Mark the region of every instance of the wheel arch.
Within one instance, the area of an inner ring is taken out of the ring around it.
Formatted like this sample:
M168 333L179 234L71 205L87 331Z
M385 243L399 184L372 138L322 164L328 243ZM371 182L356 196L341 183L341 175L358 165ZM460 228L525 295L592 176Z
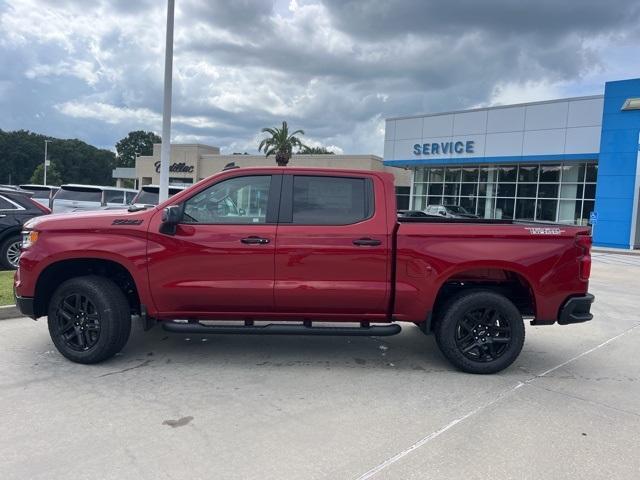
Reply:
M83 258L63 259L51 263L44 268L38 277L35 288L34 303L34 313L35 317L46 315L50 300L57 287L65 281L79 276L96 275L110 279L121 289L128 301L132 313L140 313L141 305L140 291L133 275L122 263L111 259L92 257Z
M513 302L524 317L535 317L537 312L534 284L528 276L518 266L505 263L500 264L474 265L460 265L443 276L438 285L431 310L424 328L428 332L433 331L433 324L437 322L438 316L451 298L464 291L473 290L488 290L501 294Z

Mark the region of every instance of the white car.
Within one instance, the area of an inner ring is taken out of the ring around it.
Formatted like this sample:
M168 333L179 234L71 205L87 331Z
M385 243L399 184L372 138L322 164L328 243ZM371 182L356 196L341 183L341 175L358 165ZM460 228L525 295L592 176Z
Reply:
M74 184L62 185L54 197L52 203L52 209L53 213L99 210L105 207L124 207L130 204L137 193L134 189L119 188L115 187Z
M33 193L33 195L31 198L47 208L51 209L53 199L55 195L59 189L59 187L55 186L35 184L24 184L19 186L21 189L29 191Z
M440 216L448 218L478 218L478 216L467 211L464 207L457 205L428 205L424 211L427 215Z

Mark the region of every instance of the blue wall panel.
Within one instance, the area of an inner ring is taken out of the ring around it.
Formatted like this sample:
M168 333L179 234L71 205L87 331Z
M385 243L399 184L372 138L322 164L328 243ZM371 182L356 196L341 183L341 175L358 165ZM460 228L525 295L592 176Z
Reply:
M595 210L598 214L598 221L594 229L594 244L602 246L628 248L632 247L630 240L634 198L636 186L635 181L638 146L638 134L640 130L640 110L630 111L621 111L621 107L628 98L640 97L640 79L606 82L605 91L597 186Z

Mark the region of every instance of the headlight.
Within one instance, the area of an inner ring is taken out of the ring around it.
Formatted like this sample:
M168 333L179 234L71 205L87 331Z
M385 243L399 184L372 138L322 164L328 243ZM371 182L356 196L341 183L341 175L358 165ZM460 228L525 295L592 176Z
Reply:
M28 231L23 231L22 234L22 249L26 249L30 248L33 244L35 244L38 239L39 235L39 232L35 230L32 230Z

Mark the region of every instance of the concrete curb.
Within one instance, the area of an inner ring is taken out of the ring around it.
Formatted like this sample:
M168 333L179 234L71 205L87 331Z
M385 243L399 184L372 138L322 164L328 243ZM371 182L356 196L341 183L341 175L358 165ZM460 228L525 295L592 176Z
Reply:
M13 318L17 318L23 316L15 305L9 305L5 306L0 306L0 320L10 319Z
M592 247L592 252L599 253L612 253L616 254L636 256L640 256L640 250L621 249L604 247Z

